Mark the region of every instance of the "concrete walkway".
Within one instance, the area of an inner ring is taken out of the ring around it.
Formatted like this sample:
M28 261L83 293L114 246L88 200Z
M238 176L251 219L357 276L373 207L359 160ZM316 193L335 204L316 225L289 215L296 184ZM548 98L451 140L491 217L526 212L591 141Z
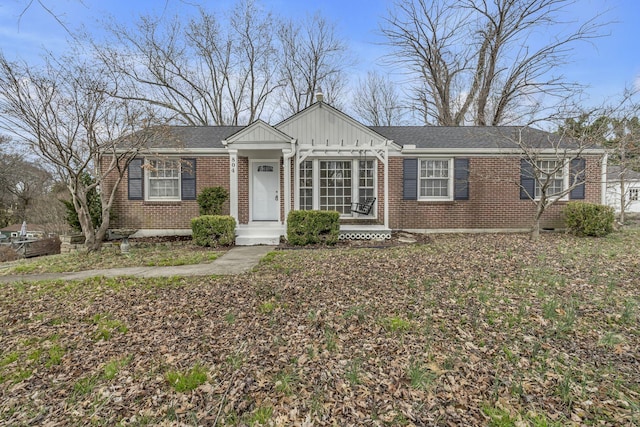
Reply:
M50 273L44 274L0 276L0 283L48 280L82 280L87 278L104 276L105 277L130 276L147 278L154 277L193 276L228 275L241 274L249 271L269 252L273 250L275 246L236 246L228 251L222 256L210 263L164 267L129 267L108 269L88 270L70 273Z

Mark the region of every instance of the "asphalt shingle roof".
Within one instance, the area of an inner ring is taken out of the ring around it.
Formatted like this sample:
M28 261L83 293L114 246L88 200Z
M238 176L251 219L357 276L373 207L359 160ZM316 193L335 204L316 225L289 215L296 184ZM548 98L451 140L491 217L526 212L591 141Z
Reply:
M607 182L613 182L620 181L621 166L617 165L607 165ZM640 172L635 171L628 168L625 175L625 181L634 180L640 180Z
M221 141L243 129L245 126L169 126L165 128L160 128L159 135L152 144L153 148L179 148L181 147L193 149L214 148L224 148Z
M468 126L453 127L427 126L375 126L369 128L402 146L412 144L419 148L450 148L454 149L477 148L518 148L517 141L521 138L526 141L528 146L549 147L551 141L559 142L559 136L543 131L527 127L490 127Z
M418 148L455 149L478 148L518 148L516 142L520 137L527 141L527 145L532 147L547 148L551 146L550 141L559 142L560 136L533 128L509 127L476 127L472 126L450 127L428 126L372 126L370 129L401 146L414 145ZM223 148L222 141L241 130L245 126L168 126L165 131L165 135L158 138L153 148L177 148L181 147L193 149L210 148ZM569 139L565 141L562 146L568 146Z

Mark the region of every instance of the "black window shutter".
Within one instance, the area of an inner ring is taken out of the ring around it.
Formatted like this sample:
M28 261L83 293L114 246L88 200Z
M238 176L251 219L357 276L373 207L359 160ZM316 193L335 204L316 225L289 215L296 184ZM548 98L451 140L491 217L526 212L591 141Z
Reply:
M181 159L181 196L182 200L196 200L196 161L195 157L190 159Z
M454 158L454 200L469 200L469 158Z
M143 194L144 196L143 187L144 179L143 168L142 168L144 160L141 158L135 158L131 160L128 166L128 200L143 200Z
M586 163L584 158L576 158L571 160L570 165L570 170L569 185L577 184L570 192L570 199L585 199L585 169Z
M403 161L403 200L417 200L417 192L418 170L418 159L414 158L404 158Z
M521 159L520 191L520 199L533 199L535 196L535 177L533 169L533 165L526 159Z

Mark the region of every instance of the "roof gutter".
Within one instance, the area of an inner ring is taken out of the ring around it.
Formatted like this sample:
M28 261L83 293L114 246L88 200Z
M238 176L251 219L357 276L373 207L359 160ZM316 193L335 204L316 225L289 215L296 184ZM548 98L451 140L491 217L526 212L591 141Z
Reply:
M522 155L524 150L517 148L448 148L444 147L440 148L419 148L414 145L406 145L402 148L401 153L407 155L418 155L422 154L433 155L477 155L481 156L492 155ZM552 155L565 152L568 154L572 153L590 155L604 155L607 151L603 149L585 149L581 150L559 149L543 149L535 150L536 154L547 155Z

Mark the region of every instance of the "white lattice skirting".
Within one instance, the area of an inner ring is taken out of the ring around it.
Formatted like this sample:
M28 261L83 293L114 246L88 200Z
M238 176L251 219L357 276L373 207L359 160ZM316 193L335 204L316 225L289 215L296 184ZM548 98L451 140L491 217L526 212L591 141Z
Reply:
M385 240L391 238L391 233L383 231L376 231L370 232L362 231L358 232L354 231L355 232L341 232L339 236L339 240Z

